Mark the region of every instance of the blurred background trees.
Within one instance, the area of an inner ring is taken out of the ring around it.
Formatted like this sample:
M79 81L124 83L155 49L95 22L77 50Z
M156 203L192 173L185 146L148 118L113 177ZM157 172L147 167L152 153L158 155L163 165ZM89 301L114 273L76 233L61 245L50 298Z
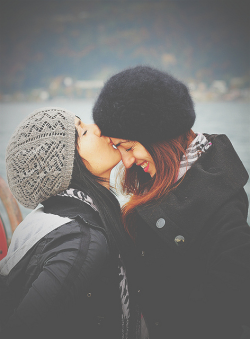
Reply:
M79 97L93 97L107 78L114 73L128 67L140 64L148 64L168 71L200 91L204 88L214 86L213 81L221 81L221 85L217 85L217 91L223 91L223 87L240 89L249 87L250 67L249 37L250 27L248 1L241 0L237 1L176 0L168 1L115 1L53 0L49 1L1 0L0 34L1 32L0 59L0 99L9 95L29 98L38 96L42 101L56 96Z

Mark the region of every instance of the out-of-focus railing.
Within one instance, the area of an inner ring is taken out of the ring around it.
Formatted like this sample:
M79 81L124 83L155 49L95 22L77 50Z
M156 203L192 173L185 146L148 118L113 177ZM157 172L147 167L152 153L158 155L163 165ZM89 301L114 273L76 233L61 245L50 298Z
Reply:
M12 234L16 228L21 221L23 220L22 215L20 209L16 200L12 194L8 186L2 177L0 175L0 198L3 204L8 216ZM7 235L3 219L2 219L0 215L0 260L7 254L8 244L9 246L10 239L7 238Z

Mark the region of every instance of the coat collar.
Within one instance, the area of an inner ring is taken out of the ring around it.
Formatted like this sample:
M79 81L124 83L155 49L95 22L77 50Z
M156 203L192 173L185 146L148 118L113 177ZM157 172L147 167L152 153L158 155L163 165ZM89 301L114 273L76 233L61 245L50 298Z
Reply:
M149 226L170 246L177 248L174 240L178 235L182 235L185 239L185 246L180 246L185 249L189 243L195 239L202 229L204 225L215 213L222 204L242 189L248 180L248 176L247 172L229 140L225 135L205 135L212 143L211 148L199 158L188 171L184 179L176 189L161 200L149 205L137 207L138 213ZM160 224L166 223L161 228L157 227L157 221L159 223L159 219L163 219Z
M26 217L17 227L12 237L10 247L9 245L7 256L1 260L0 265L0 275L8 275L11 271L32 247L46 235L62 225L68 223L72 221L69 217L62 217L58 215L52 214L47 214L43 212L44 208L42 207L38 207L29 214Z
M83 201L76 199L72 197L62 196L57 195L50 198L43 202L44 210L45 213L49 213L56 214L62 217L67 217L73 219L80 219L90 225L97 228L104 228L100 217L98 212L96 211L90 206Z

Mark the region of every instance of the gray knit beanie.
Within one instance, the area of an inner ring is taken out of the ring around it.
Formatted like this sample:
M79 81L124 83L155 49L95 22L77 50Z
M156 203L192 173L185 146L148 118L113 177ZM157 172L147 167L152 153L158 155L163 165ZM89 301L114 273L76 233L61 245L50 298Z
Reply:
M8 183L12 193L19 202L24 206L28 208L35 208L40 203L62 191L68 188L71 180L73 168L75 149L75 114L61 108L53 107L46 107L37 110L32 113L26 118L22 122L17 128L11 138L7 147L6 156L6 166Z

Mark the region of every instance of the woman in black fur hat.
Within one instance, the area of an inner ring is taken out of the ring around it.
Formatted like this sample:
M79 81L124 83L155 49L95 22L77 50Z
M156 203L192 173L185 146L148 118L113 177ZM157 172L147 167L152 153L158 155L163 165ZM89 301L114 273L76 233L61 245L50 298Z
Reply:
M195 120L195 113L193 103L187 88L183 83L166 73L146 66L139 66L121 72L111 77L104 86L94 106L93 117L103 135L111 137L114 144L120 151L125 168L121 182L123 192L130 195L130 199L122 208L124 227L136 243L138 268L140 279L140 299L150 338L159 339L189 338L196 339L204 338L223 339L250 338L250 229L247 223L248 201L244 188L249 176L226 135L210 135L193 132L192 127Z

